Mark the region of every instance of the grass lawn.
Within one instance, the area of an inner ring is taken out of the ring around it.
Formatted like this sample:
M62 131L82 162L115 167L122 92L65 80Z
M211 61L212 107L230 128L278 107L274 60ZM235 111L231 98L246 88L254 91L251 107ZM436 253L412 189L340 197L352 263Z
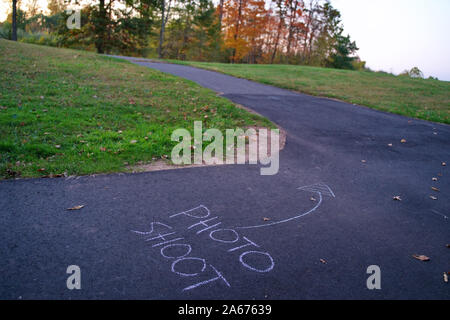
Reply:
M170 62L189 65L216 71L242 78L293 90L313 95L339 99L348 102L369 107L380 110L426 120L450 124L450 82L420 79L414 79L406 77L397 77L386 73L378 72L351 71L303 66L285 65L251 65L176 61L170 60Z
M216 96L214 92L182 79L120 60L97 55L93 53L11 42L0 39L0 178L76 175L125 171L130 166L168 157L175 143L169 139L174 129L183 128L193 131L193 121L203 121L204 130L211 127L221 129L252 126L274 127L268 120L238 108L227 100Z

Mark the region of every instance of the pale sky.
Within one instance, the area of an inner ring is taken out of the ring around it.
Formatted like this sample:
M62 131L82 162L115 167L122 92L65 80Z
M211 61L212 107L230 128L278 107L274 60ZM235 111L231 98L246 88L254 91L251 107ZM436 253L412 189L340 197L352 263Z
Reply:
M362 59L367 62L367 66L374 70L381 70L397 74L405 70L416 66L423 71L426 77L431 75L450 82L450 44L448 32L450 32L450 0L331 0L333 6L340 10L345 30L356 42L360 49L359 54ZM0 0L0 22L5 19L10 6L11 0ZM47 0L38 0L41 6L45 8L47 4ZM25 4L28 0L22 0Z
M367 62L367 66L374 70L383 70L389 72L398 73L416 66L423 71L426 77L431 75L440 79L450 81L450 39L449 35L450 29L450 0L331 0L332 5L340 10L345 30L356 42L360 49L359 54L362 59Z

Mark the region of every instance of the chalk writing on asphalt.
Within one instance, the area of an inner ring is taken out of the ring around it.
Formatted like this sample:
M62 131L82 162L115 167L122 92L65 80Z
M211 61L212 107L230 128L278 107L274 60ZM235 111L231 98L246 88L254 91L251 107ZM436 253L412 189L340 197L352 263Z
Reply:
M136 234L141 236L154 250L158 250L161 257L169 263L171 272L183 278L188 279L190 283L181 291L188 291L214 283L227 287L232 286L220 269L212 264L201 253L201 249L193 243L215 243L214 250L222 250L224 254L235 260L244 271L260 274L268 273L275 268L275 262L271 254L265 250L262 246L243 234L241 230L268 227L283 224L310 214L317 210L323 202L323 196L335 197L334 192L325 184L316 184L310 186L300 187L299 190L316 193L320 199L312 209L287 219L259 225L228 227L223 225L219 216L212 215L210 209L203 204L191 209L170 215L167 222L151 222L149 227L144 231L131 230ZM195 242L192 237L200 239Z

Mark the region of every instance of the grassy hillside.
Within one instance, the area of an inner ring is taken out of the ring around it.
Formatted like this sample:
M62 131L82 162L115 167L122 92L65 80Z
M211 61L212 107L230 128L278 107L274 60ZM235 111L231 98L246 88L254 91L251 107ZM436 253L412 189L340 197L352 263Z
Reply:
M170 61L175 63L186 64L256 81L313 95L335 98L352 103L366 106L376 109L403 115L437 122L450 123L450 82L433 80L415 79L404 77L397 77L386 73L342 70L302 66L284 65L250 65L192 62Z
M272 126L267 120L237 108L228 100L218 97L211 91L185 80L120 60L99 56L92 53L10 42L5 40L0 41L0 178L68 175L120 171L126 171L127 166L169 156L175 143L169 139L175 128L186 128L192 131L194 120L203 121L204 128L213 127L220 129L250 126Z

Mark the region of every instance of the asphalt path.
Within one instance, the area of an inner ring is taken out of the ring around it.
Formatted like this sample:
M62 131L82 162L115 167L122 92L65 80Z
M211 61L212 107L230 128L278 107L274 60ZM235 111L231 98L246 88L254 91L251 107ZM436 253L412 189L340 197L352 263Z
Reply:
M450 177L446 163L450 165L450 127L372 110L368 108L323 98L314 97L186 66L148 62L128 57L132 62L189 79L269 118L287 131L287 143L280 155L280 170L276 176L261 176L259 165L237 165L193 168L132 174L118 174L48 179L29 179L0 182L0 257L0 298L5 299L450 299L450 284L444 282L443 274L450 269L450 198ZM81 290L68 290L66 268L75 264L81 269ZM381 290L367 288L367 268L374 265L380 268ZM424 262L413 258L414 254L429 256L430 261ZM70 211L65 209L84 204L82 210ZM401 201L392 200L394 196L401 196Z

